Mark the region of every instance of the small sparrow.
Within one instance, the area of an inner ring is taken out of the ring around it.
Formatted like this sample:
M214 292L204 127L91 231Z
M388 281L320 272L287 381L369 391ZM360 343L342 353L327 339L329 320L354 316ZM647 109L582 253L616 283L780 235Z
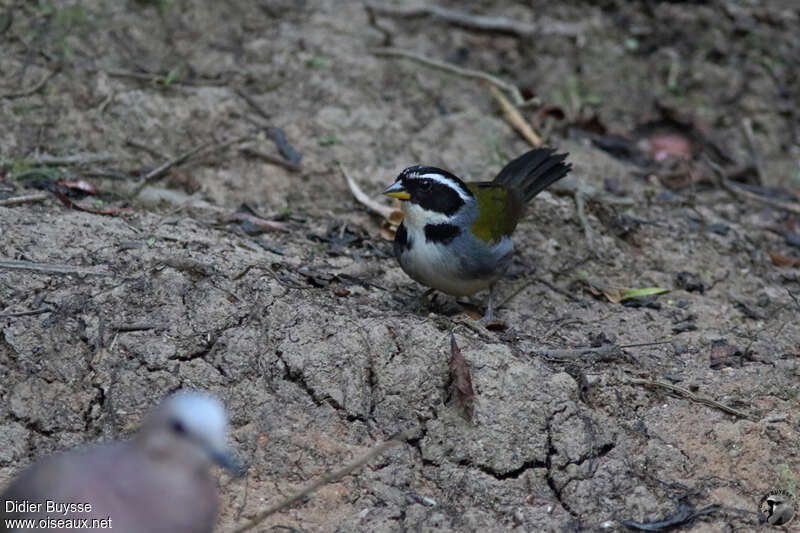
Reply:
M394 252L402 268L411 278L424 285L455 296L467 296L489 288L487 312L479 322L484 325L492 321L493 313L492 289L510 263L514 248L511 236L522 215L525 204L540 192L566 175L571 169L571 165L563 162L568 154L555 154L553 149L540 148L529 151L506 165L492 182L465 182L445 170L427 166L412 166L402 171L396 180L383 194L401 200L404 218L395 235Z

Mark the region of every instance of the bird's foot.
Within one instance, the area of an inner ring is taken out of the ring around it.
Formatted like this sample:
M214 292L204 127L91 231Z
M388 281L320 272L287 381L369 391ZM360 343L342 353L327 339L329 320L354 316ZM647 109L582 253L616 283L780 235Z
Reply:
M483 317L476 321L478 324L485 327L493 322L494 314L491 305L487 310Z

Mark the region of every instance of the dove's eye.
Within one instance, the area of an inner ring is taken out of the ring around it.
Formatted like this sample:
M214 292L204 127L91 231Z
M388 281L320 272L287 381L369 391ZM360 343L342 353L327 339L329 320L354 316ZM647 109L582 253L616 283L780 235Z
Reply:
M186 429L183 423L177 419L172 421L170 426L172 431L176 434L179 435L185 435L186 433Z

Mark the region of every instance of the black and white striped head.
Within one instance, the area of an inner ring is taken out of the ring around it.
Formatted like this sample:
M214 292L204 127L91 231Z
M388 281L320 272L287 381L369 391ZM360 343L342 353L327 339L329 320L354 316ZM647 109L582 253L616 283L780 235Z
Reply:
M450 218L454 215L464 206L475 202L475 198L463 181L447 171L438 168L418 165L407 168L401 172L395 182L384 191L384 195L406 201L435 216Z

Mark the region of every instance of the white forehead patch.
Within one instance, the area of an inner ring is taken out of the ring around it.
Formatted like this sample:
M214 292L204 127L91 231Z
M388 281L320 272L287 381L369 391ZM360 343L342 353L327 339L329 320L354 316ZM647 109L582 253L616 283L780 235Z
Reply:
M225 445L228 421L224 407L217 399L210 395L198 392L178 392L166 400L164 407L171 418L177 419L186 427L187 431L206 441L216 449L223 449Z
M429 179L454 189L459 195L461 199L465 202L469 201L470 196L467 192L463 190L462 185L451 178L438 172L427 172L429 173L419 174L415 173L414 176L420 179Z

